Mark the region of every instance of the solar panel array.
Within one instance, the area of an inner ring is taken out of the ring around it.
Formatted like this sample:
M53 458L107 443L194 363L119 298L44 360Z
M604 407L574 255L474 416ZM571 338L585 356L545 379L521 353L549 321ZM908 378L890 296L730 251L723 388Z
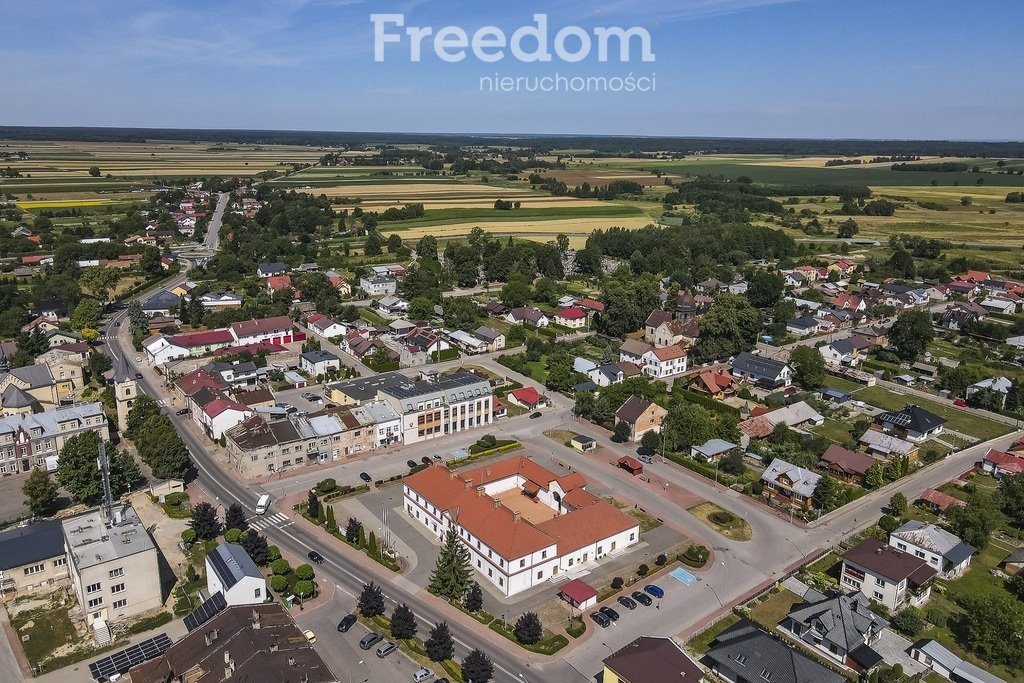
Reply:
M226 608L226 600L222 592L218 591L205 601L199 607L184 618L184 624L188 632L190 632L197 628L221 611Z
M89 669L93 679L97 681L109 681L115 674L124 674L132 667L161 655L171 647L171 640L167 635L162 633L155 637L129 647L89 664Z
M208 555L207 558L212 565L218 575L221 579L225 589L230 589L237 583L238 579L235 572L229 567L222 553L227 548L224 546L220 546Z

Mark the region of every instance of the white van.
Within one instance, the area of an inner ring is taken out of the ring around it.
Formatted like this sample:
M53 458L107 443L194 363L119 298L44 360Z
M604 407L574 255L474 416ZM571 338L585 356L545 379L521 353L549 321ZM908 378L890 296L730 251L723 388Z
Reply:
M256 505L255 510L257 515L262 515L268 510L271 500L270 494L263 494L259 499Z

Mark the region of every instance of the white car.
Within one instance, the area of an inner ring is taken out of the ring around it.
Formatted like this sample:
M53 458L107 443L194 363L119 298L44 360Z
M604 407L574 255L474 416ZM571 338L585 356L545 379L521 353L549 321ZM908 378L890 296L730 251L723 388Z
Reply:
M851 401L851 405L857 408L861 408L862 409L867 408L867 404L865 402L857 400L853 400L855 401Z
M426 668L419 668L413 675L413 679L414 683L420 683L434 676L434 673L430 670Z

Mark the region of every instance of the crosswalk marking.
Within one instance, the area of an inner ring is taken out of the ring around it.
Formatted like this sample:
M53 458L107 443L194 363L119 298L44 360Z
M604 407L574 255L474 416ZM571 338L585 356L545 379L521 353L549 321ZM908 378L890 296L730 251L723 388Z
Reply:
M248 524L249 528L256 530L262 530L271 527L281 528L291 525L293 521L281 513L277 513L257 519L249 520Z

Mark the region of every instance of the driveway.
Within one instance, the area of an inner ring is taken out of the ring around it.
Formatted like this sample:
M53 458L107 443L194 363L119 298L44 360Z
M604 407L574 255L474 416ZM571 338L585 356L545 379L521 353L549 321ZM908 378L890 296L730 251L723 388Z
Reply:
M874 650L880 654L889 665L901 664L905 673L910 676L929 669L923 663L913 659L907 652L912 643L889 628L885 628L881 632L878 639L872 646Z

